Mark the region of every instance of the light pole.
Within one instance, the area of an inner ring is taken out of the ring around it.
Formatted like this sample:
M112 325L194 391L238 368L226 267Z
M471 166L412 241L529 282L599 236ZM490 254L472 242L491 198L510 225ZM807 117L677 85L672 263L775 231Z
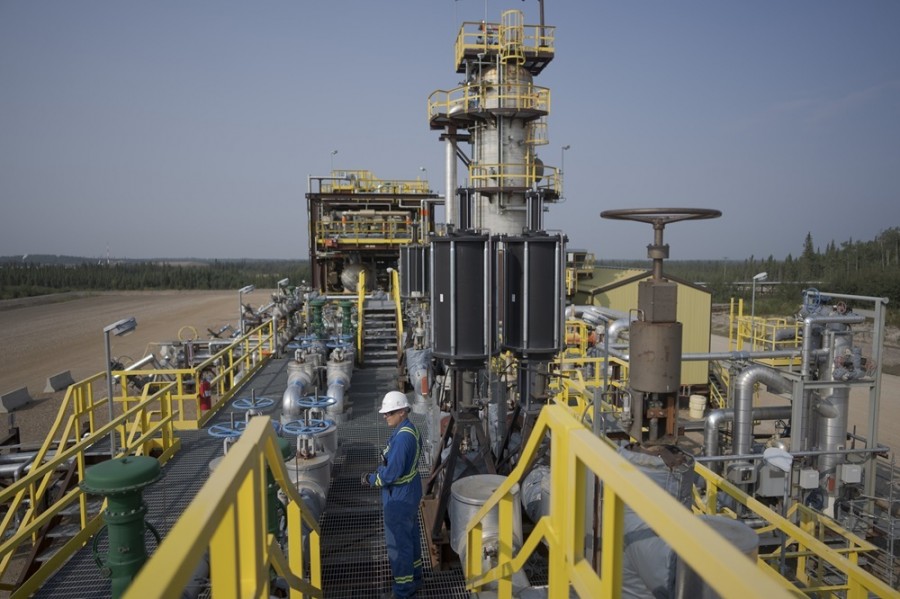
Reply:
M110 332L117 336L123 336L133 331L137 325L137 320L133 317L129 317L104 327L105 351L106 365L109 421L112 422L114 418L112 368L111 359ZM110 457L114 460L116 453L116 435L114 427L110 432ZM122 383L124 387L124 379Z
M563 196L563 186L564 168L564 164L565 152L570 149L571 145L565 145L561 147L561 159L559 175L560 175L560 195Z
M244 330L244 321L243 314L244 310L242 300L242 296L245 294L249 294L255 290L255 285L248 285L238 290L239 296L239 334L243 336Z
M334 157L337 153L338 155L338 151L339 150L335 149L330 152L331 158L331 170L330 175L333 175L334 169Z
M752 288L751 311L751 322L752 330L755 330L755 289L757 281L765 281L767 278L767 272L764 271L757 274L752 277Z

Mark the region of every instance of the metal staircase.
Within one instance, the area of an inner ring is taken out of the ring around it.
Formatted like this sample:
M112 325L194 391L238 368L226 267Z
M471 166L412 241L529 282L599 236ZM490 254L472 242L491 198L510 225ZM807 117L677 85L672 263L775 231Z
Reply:
M398 362L398 348L396 310L392 301L367 299L364 306L363 345L363 361L365 365L384 366L396 366Z

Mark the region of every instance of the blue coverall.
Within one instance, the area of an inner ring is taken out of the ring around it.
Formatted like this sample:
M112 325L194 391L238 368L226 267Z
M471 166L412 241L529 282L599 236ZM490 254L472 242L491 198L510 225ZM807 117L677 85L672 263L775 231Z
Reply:
M418 462L422 447L419 432L408 417L395 428L382 454L382 463L375 473L367 475L369 484L382 489L385 534L387 551L393 577L393 594L399 598L411 597L422 583L422 557L420 540L419 507L423 492L421 478L418 471Z

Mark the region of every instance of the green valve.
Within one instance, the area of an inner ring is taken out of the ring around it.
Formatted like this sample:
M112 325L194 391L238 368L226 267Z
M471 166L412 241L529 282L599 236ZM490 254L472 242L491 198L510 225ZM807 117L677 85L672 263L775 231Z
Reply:
M352 328L352 311L353 301L343 300L338 303L342 311L342 320L341 331L342 335L347 336L355 334L356 333L351 332Z
M146 456L128 456L106 461L88 468L80 485L85 493L104 496L108 501L104 516L105 525L107 529L109 550L105 555L98 551L99 533L94 536L93 547L95 561L105 575L111 578L113 599L121 597L147 559L147 554L144 542L145 531L149 529L159 543L160 537L155 528L144 520L147 509L141 491L161 477L160 463L154 458Z
M311 317L311 325L312 331L317 337L321 338L324 333L325 327L323 319L323 308L327 301L323 299L312 299L309 303L312 312Z

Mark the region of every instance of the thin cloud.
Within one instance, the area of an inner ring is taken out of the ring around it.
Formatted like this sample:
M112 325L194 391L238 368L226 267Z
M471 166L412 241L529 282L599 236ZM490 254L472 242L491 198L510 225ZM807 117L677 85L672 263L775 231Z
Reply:
M900 80L891 80L871 86L861 90L855 91L835 100L824 100L804 122L811 124L815 124L837 118L847 113L857 111L885 96L889 95L900 89Z

